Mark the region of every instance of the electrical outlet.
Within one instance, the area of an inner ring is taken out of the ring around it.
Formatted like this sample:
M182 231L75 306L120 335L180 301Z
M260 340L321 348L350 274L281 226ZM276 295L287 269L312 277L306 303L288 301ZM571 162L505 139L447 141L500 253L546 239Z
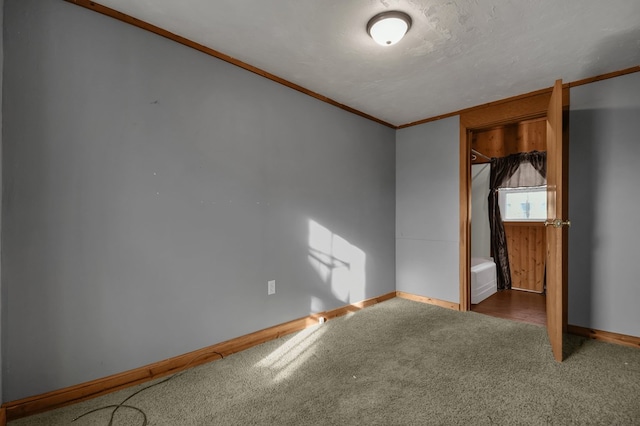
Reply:
M275 280L272 280L268 281L268 295L272 295L275 294L276 290L275 289Z

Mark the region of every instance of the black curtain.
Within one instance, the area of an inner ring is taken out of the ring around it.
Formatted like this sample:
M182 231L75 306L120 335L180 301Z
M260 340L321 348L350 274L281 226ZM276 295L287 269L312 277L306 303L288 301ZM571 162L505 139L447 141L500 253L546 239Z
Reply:
M490 190L488 200L489 219L491 236L491 248L497 269L497 288L500 290L511 288L511 277L505 231L500 212L499 203L498 190L502 184L514 175L521 163L526 162L530 162L535 169L539 172L541 176L546 178L546 152L532 151L534 152L515 154L505 157L491 159L490 178Z
M533 151L528 153L523 154L523 161L527 161L531 163L533 167L537 170L542 177L546 179L547 162L546 161L546 152Z

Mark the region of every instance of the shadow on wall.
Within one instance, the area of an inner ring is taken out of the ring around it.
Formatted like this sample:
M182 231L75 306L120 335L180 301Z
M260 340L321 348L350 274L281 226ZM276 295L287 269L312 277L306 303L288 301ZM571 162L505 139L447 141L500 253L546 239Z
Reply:
M308 261L335 298L346 304L353 303L365 299L366 291L366 254L359 248L314 220L309 219L308 224L309 228L308 239ZM311 312L326 310L320 299L313 299L311 305Z
M573 222L569 234L569 286L570 322L589 327L595 327L594 323L602 324L607 315L603 310L603 295L612 292L608 300L628 300L631 293L624 295L618 292L633 288L628 284L637 281L637 243L640 233L633 224L637 222L637 184L640 174L637 163L640 158L640 148L633 134L640 112L638 108L603 108L571 111L569 170L569 213Z
M591 324L592 303L595 273L595 242L596 204L599 199L597 182L599 175L598 151L597 147L599 138L594 132L592 125L595 112L587 110L571 112L570 119L572 123L579 123L579 127L570 127L569 162L569 213L572 223L569 233L568 250L569 255L568 286L570 306L580 307L581 312L569 312L570 317L576 317L572 321L582 324Z

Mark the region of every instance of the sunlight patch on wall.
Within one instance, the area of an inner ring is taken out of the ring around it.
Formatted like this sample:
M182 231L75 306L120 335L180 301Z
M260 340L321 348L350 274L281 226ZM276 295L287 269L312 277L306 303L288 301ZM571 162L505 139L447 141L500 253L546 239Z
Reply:
M288 378L312 356L315 351L318 341L325 332L326 328L322 326L313 326L298 332L270 354L255 365L258 367L266 368L272 371L274 381L279 382Z
M313 220L309 220L309 250L308 259L311 265L325 283L329 285L332 293L339 300L348 303L365 299L366 275L365 269L366 263L366 254L360 249L343 238Z

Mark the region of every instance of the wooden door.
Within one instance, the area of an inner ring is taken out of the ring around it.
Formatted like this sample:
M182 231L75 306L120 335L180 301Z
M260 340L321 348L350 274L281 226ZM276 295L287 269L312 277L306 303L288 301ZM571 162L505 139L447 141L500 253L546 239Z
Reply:
M547 250L547 298L546 302L547 320L547 330L554 357L558 362L563 360L563 333L566 329L566 295L567 243L568 231L566 185L567 179L566 170L563 166L566 160L563 138L562 123L562 83L559 79L555 84L551 97L547 114L547 219L546 224Z

